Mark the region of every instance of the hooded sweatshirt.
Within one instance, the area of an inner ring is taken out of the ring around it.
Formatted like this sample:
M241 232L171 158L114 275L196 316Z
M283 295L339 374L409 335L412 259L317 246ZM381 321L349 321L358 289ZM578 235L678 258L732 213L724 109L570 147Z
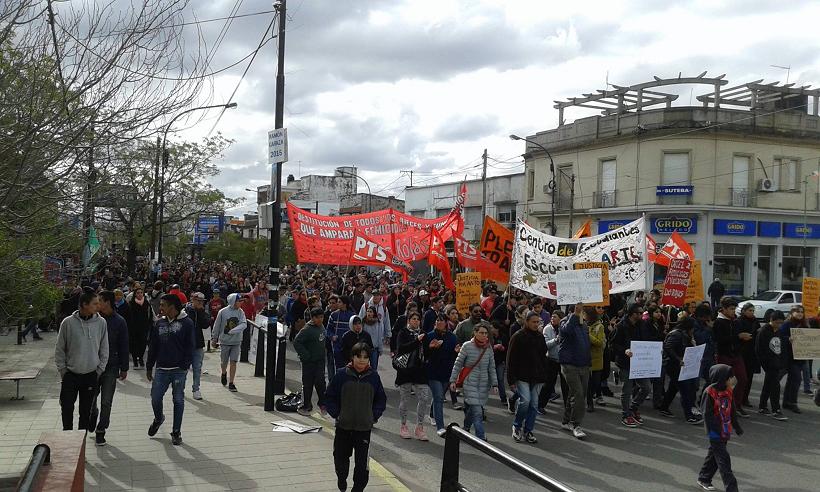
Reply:
M704 420L707 433L710 440L725 442L729 440L733 429L738 435L742 435L743 431L739 424L733 402L733 390L727 386L727 381L732 375L732 368L724 364L716 364L709 370L709 379L711 383L704 391L701 404L701 410Z
M382 351L383 342L385 338L390 338L391 333L389 327L385 327L383 320L377 319L374 323L370 324L366 321L366 318L360 318L363 325L363 331L369 335L371 345L380 355ZM351 330L352 328L352 317L351 319Z
M69 371L75 374L86 374L94 371L99 375L103 373L107 365L109 356L109 347L107 326L106 322L97 312L87 319L80 317L79 311L75 311L72 315L64 319L61 323L55 350L55 364L62 377Z
M146 370L150 371L155 367L166 370L175 369L187 370L191 366L195 342L195 330L194 323L183 309L174 320L169 320L165 317L160 318L151 329L149 336L148 354L146 361Z
M228 304L218 312L214 324L212 337L222 345L228 346L241 344L242 338L242 333L248 326L244 312L236 304L241 294L235 293L229 295L227 300Z
M311 319L305 325L296 335L293 342L293 346L299 358L302 363L321 363L325 361L325 332L323 327L315 324Z
M363 320L358 316L355 315L350 318L349 325L349 330L342 337L342 353L347 361L352 360L352 348L356 343L363 342L367 344L371 349L374 349L374 343L372 338L367 329L366 323L358 334L352 329L355 323L363 324Z
M364 324L365 329L370 335L376 346L377 351L381 354L382 341L386 339L390 339L392 334L391 327L391 322L390 315L383 297L379 304L374 304L371 298L367 303L363 304L359 312L359 316L363 321L366 317L367 307L375 307L378 318L378 322L372 325Z

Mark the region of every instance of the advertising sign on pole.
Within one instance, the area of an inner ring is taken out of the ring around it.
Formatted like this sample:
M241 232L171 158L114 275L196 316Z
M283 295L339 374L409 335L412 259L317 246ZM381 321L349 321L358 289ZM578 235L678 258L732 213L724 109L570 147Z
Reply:
M271 165L288 161L287 130L286 128L279 128L268 132L268 164Z

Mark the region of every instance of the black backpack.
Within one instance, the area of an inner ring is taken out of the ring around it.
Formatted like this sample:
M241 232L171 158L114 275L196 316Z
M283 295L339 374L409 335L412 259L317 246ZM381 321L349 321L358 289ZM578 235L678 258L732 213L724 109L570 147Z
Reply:
M298 408L302 405L302 395L300 391L296 393L291 393L285 396L276 399L275 404L275 410L282 412L296 412Z

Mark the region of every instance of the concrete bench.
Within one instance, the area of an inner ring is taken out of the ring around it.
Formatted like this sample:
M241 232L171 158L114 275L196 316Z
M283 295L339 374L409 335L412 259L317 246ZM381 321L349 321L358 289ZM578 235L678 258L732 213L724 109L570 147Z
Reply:
M85 461L86 431L46 432L41 434L37 447L44 447L46 451L46 459L35 461L42 464L37 468L32 468L35 464L30 462L18 484L18 490L23 490L36 492L51 491L60 491L83 492L85 483ZM38 457L38 451L36 447L31 461Z
M38 377L42 369L26 369L28 370L8 371L0 371L0 380L13 381L16 383L16 396L11 398L11 400L23 400L25 396L20 396L19 387L20 380L32 380Z

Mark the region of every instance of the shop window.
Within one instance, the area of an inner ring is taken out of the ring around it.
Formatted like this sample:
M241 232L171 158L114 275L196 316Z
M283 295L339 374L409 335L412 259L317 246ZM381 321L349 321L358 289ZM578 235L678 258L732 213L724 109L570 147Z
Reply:
M782 288L785 290L793 290L798 291L802 290L803 270L806 260L805 256L810 256L810 253L803 254L803 248L799 246L783 246L782 276Z
M772 246L760 245L758 248L758 253L757 268L758 272L757 281L757 292L760 293L766 291L774 287L770 285L771 259Z
M719 243L714 245L714 276L720 279L722 283L726 286L726 293L730 295L743 295L744 291L745 271L745 265L748 246L741 244L729 244Z

